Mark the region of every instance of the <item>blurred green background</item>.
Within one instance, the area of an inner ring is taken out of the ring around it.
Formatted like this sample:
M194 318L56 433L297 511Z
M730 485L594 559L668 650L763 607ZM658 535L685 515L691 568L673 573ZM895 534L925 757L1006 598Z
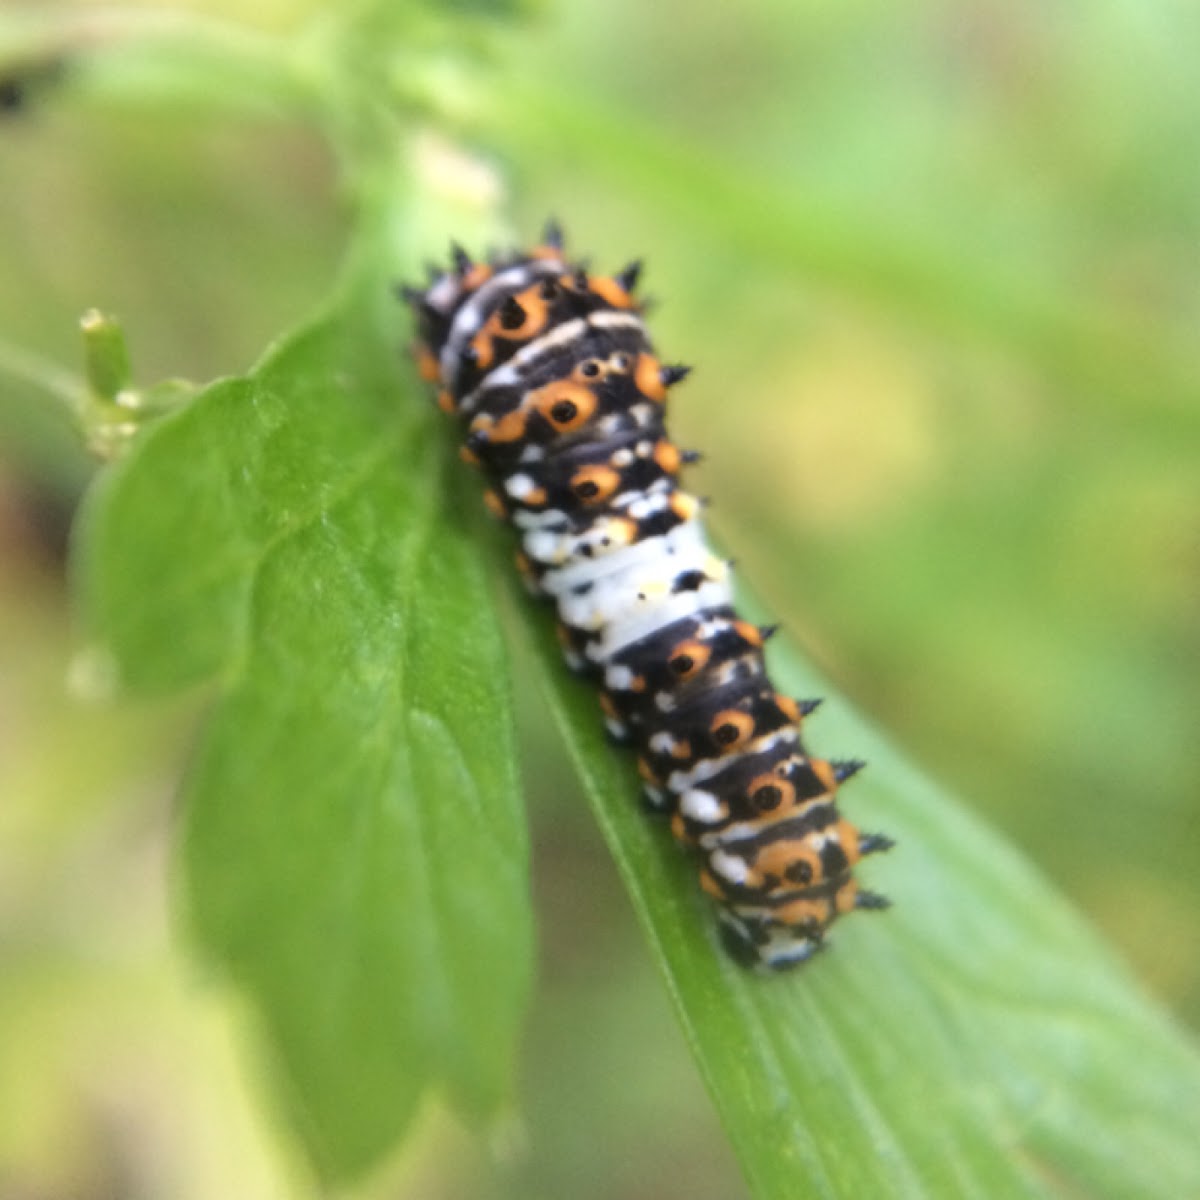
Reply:
M1167 1007L1200 1024L1200 850L1197 652L1200 642L1200 90L1194 79L1200 10L1183 0L1069 4L758 0L735 6L668 0L561 0L463 34L462 55L440 58L431 85L462 99L461 145L478 153L507 188L514 232L528 237L552 211L599 267L646 255L659 349L700 368L675 408L678 441L709 451L693 485L715 499L712 526L783 623L840 686L926 768L1007 833L1089 914ZM92 469L44 380L46 366L77 369L77 316L95 304L124 319L140 380L237 372L327 294L348 228L328 151L309 126L122 70L113 54L140 11L161 22L172 5L69 5L78 53L61 79L0 119L0 1197L289 1196L310 1184L264 1113L253 1031L234 998L202 979L171 926L172 797L201 698L159 707L90 703L68 609L64 563L69 514ZM481 1145L433 1107L401 1161L369 1195L726 1198L743 1190L603 849L535 696L525 726L540 928L540 980L523 1064L522 1111ZM260 2L250 19L232 2L175 6L288 35L321 9L319 3ZM594 898L587 944L555 921L555 897L567 888ZM10 51L23 10L0 6L0 50Z

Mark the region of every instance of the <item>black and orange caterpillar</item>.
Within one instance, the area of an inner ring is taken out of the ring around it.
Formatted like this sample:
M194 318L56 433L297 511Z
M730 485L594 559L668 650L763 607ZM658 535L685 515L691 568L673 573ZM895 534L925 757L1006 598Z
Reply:
M864 764L816 759L805 751L799 726L817 704L779 695L767 675L762 647L770 632L739 618L733 606L728 564L713 555L704 538L698 500L678 486L680 468L696 458L672 444L663 427L668 390L688 373L685 367L661 364L653 352L634 293L641 265L635 262L613 277L594 277L564 255L561 230L551 221L539 247L479 262L455 245L450 269L433 271L428 287L400 289L419 322L415 357L422 377L438 387L438 405L465 426L462 457L488 476L487 507L515 528L521 543L516 562L530 590L557 604L560 637L569 666L596 679L609 734L635 749L649 804L670 816L672 832L700 861L700 884L717 902L723 941L742 964L785 970L820 950L830 924L843 912L887 907L884 897L859 888L851 872L861 857L892 845L883 835L863 835L836 811L837 787Z

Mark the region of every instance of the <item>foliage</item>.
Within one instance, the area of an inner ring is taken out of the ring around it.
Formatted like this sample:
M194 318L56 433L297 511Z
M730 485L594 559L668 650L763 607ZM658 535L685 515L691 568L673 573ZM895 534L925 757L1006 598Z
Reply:
M511 1104L513 1063L532 972L528 863L503 652L472 498L409 368L397 365L388 283L455 234L477 245L500 224L489 175L442 138L472 134L506 150L515 172L571 174L574 146L586 146L593 175L674 215L713 255L696 263L698 295L738 298L722 255L824 274L934 326L986 330L1065 390L1097 388L1119 414L1149 389L1169 425L1183 424L1198 377L1168 341L1148 343L1102 312L1068 305L1050 283L1001 265L986 273L879 226L864 239L859 217L714 157L623 113L596 108L538 72L485 74L489 29L456 7L378 4L327 14L290 40L182 23L142 35L135 20L113 46L121 68L97 51L81 94L138 104L185 98L252 96L321 127L340 165L354 220L342 280L317 317L284 336L249 373L214 383L137 434L125 455L94 482L76 537L76 583L88 639L103 648L122 687L148 694L205 686L213 704L184 786L183 907L203 950L251 996L281 1075L285 1107L322 1173L341 1183L361 1175L402 1138L430 1088L476 1118L495 1118ZM899 902L890 916L847 920L818 964L784 980L746 976L721 956L689 866L633 803L634 773L602 743L592 696L563 674L540 612L523 606L541 676L701 1071L754 1195L1188 1195L1200 1186L1192 1129L1200 1112L1200 1066L1193 1048L1150 1004L1066 902L1013 851L923 777L834 694L815 734L823 751L867 756L873 770L847 797L855 821L898 837L896 854L870 869L870 882ZM771 658L782 686L810 695L815 673L790 650Z

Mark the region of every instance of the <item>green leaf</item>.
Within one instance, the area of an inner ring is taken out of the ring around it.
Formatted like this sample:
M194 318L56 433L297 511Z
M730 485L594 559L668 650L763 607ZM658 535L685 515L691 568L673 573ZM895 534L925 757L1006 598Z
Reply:
M272 1038L293 1115L326 1175L343 1178L372 1165L401 1135L430 1086L477 1116L497 1113L509 1096L516 1033L529 985L531 950L527 860L504 657L478 556L445 478L449 448L425 398L402 390L392 332L379 326L374 298L349 301L281 344L248 376L214 384L182 412L163 418L100 480L80 530L78 583L90 632L111 653L120 682L145 692L216 679L218 700L185 785L183 901L202 947L249 991Z
M551 700L676 1007L681 1023L753 1190L758 1198L831 1197L1023 1196L1172 1197L1200 1194L1200 1160L1194 1134L1200 1120L1200 1062L1193 1046L1142 996L1092 932L1053 889L995 835L955 805L835 697L810 724L809 745L828 756L865 756L872 769L844 791L844 808L860 827L897 837L896 851L859 869L861 878L896 901L887 914L857 914L838 923L827 952L789 976L762 977L739 970L721 951L693 869L662 828L638 810L636 773L604 743L591 690L565 677L554 642L537 629ZM771 663L776 684L794 694L820 694L810 669L772 641Z

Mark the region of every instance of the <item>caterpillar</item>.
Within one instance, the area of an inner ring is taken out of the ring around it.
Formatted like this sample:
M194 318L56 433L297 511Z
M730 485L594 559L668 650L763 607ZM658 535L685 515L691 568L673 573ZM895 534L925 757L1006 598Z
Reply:
M606 728L614 740L634 748L648 806L668 815L673 836L698 858L700 885L715 901L722 941L737 963L782 971L802 963L822 947L832 921L851 910L887 908L886 898L859 887L851 871L862 857L893 845L883 834L863 834L837 812L837 788L864 765L861 761L825 761L806 753L800 725L820 701L799 701L778 693L767 675L763 646L772 631L739 618L733 604L729 566L709 549L701 524L701 502L679 486L680 470L700 456L676 448L665 431L666 398L690 368L660 363L649 340L635 293L642 265L636 260L615 276L595 276L565 254L562 230L551 220L536 248L476 261L456 243L447 269L431 268L427 286L398 289L415 314L417 371L436 390L437 404L464 427L460 456L488 477L485 503L494 516L511 524L520 540L515 562L529 590L557 606L559 637L568 666L598 683Z

